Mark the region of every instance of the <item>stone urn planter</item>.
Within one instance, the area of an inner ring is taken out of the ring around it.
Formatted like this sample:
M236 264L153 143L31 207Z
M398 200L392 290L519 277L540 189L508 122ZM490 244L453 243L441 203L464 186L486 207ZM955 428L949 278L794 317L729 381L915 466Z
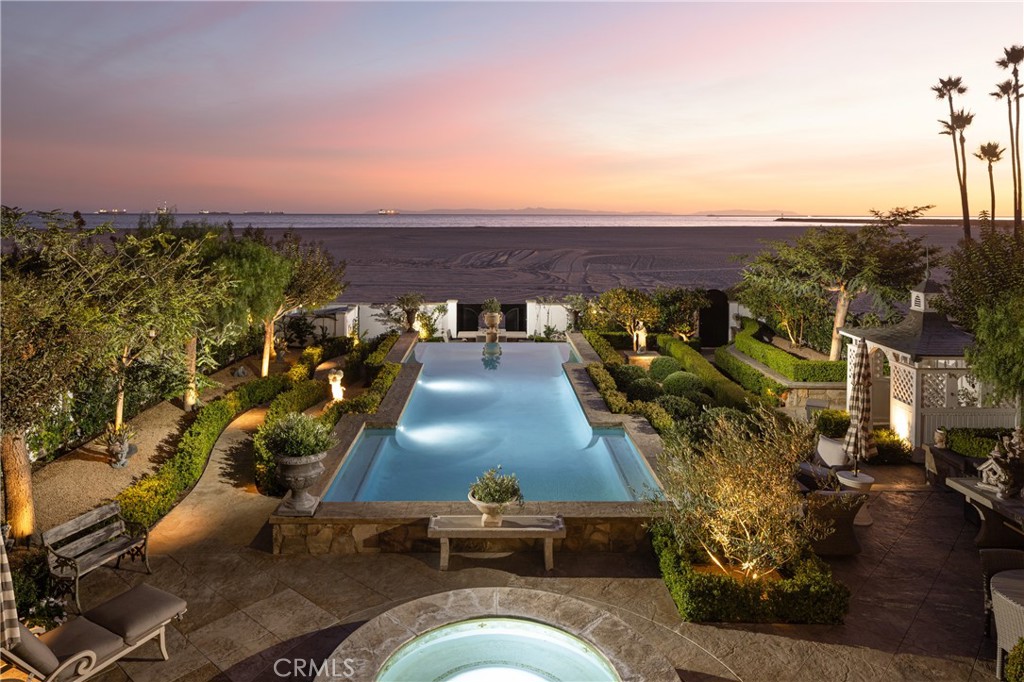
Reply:
M470 486L468 497L469 501L481 512L481 525L485 527L496 527L501 525L503 512L512 503L522 506L524 500L520 487L518 479L514 473L506 475L501 473L501 465L488 470Z
M118 427L114 427L112 423L107 425L104 439L107 451L111 458L111 466L115 468L122 468L126 466L129 457L131 453L131 446L130 441L136 434L125 422Z
M311 455L295 457L276 457L279 479L288 487L292 494L291 498L283 503L277 513L287 515L312 516L319 499L309 493L309 489L317 482L325 470L322 461L328 453L324 451Z
M485 527L500 527L502 523L502 517L507 504L503 503L489 503L478 500L470 493L468 496L469 501L481 512L481 525Z
M933 436L936 447L943 448L947 448L947 433L945 428L940 427L935 430Z
M484 322L487 327L491 329L496 329L499 325L501 321L501 312L485 312L484 315Z
M285 498L276 513L285 516L313 516L320 498L311 495L309 489L316 484L325 469L322 463L328 449L336 443L329 426L310 416L302 413L292 413L265 426L257 434L257 452L262 450L273 455L278 478L291 492L291 496Z

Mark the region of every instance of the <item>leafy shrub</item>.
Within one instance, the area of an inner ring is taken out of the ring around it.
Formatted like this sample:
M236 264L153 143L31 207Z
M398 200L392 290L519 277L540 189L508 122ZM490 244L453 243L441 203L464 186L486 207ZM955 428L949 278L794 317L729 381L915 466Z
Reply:
M470 485L469 492L478 501L487 503L508 504L515 503L522 507L524 499L520 486L519 480L515 474L502 474L500 465L486 471Z
M301 412L293 412L276 421L263 431L263 445L277 457L306 457L323 452L335 444L330 427L319 420Z
M642 367L635 365L622 364L608 366L607 369L620 389L628 391L633 384L641 380L649 378L646 370Z
M850 421L850 416L848 412L844 410L832 409L823 409L816 413L814 419L814 428L818 433L827 437L836 439L843 438L849 429Z
M777 581L739 581L727 575L697 572L677 549L670 532L657 525L653 530L652 544L658 557L662 576L682 618L692 622L768 622L840 624L849 608L850 593L846 586L833 579L830 568L821 560L809 555L794 562L791 576Z
M757 395L775 399L782 395L787 389L784 385L776 381L734 355L725 347L720 347L715 350L714 356L716 366L745 389Z
M182 492L194 485L202 474L211 451L221 433L238 414L268 400L286 387L287 381L283 375L273 375L248 382L200 409L193 423L186 431L179 442L174 456L162 465L154 474L143 477L121 492L117 497L126 521L149 528L171 509Z
M621 351L633 351L633 339L632 335L624 331L606 332L600 332L600 336L607 341L612 348Z
M664 433L673 427L674 421L670 415L660 406L654 402L635 401L627 403L626 411L631 414L638 414L646 418L653 428L660 433Z
M601 359L607 365L620 365L624 363L624 359L601 334L592 330L584 330L583 335Z
M1006 682L1024 682L1024 638L1021 638L1012 648L1007 657L1003 671Z
M662 395L655 400L655 403L662 407L672 418L675 422L696 417L699 413L700 408L692 401L685 397L670 395Z
M632 400L646 401L648 402L653 401L664 393L660 384L651 378L643 378L631 384L627 390L627 396Z
M683 368L679 361L672 357L666 356L661 356L652 361L649 368L649 373L650 377L660 382L664 380L669 375Z
M911 445L891 429L882 428L873 430L873 435L878 454L872 459L872 463L891 464L910 463L913 450Z
M598 390L603 393L607 391L617 390L617 385L615 380L605 367L599 363L589 363L586 368L588 373Z
M718 404L741 408L745 408L748 401L753 400L756 396L746 391L721 373L696 350L680 340L667 335L658 335L658 341L659 347L663 352L677 359L686 371L693 373L700 377L712 391L715 399Z
M353 338L346 336L328 338L319 344L323 349L323 359L329 359L348 354L353 349Z
M999 435L1006 429L990 428L949 428L947 432L947 441L949 448L955 452L964 456L982 459L986 458L997 444Z
M287 374L289 378L293 383L297 383L312 378L316 368L322 361L324 354L323 348L319 346L311 346L304 349L295 363L290 369Z
M400 372L402 367L400 363L387 362L380 370L368 389L359 395L333 404L326 409L319 419L332 426L338 422L343 414L355 413L364 414L371 414L376 412L383 398Z
M748 318L744 318L742 329L735 337L734 342L736 349L750 357L766 365L791 380L805 382L845 382L847 373L846 361L812 361L799 358L771 344L764 342L757 338L761 326L759 322Z
M687 393L698 392L706 386L705 382L694 373L683 371L677 371L667 376L662 383L665 392L671 395L682 396Z

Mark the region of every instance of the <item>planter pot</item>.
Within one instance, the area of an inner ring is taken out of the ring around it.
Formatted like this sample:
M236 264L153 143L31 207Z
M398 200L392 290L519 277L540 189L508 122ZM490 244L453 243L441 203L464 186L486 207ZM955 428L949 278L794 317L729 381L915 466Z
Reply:
M288 516L312 516L320 499L310 494L307 490L318 481L325 469L322 462L327 452L322 452L313 455L298 457L277 457L278 477L290 490L292 494L291 498L285 501L278 510L278 514Z
M934 442L936 447L943 448L947 448L947 434L945 430L941 429L936 429L934 433Z
M486 312L484 315L484 322L487 327L492 329L496 329L499 325L501 321L502 315L501 313Z
M468 499L482 514L481 521L481 525L485 527L497 527L502 525L502 516L504 509L507 505L504 503L491 503L479 501L469 494Z

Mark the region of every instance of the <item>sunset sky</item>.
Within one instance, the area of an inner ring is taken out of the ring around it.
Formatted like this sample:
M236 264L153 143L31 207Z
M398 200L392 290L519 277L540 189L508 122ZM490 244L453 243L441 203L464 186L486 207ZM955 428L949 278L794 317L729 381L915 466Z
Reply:
M950 138L937 134L948 109L929 89L941 76L962 75L970 90L961 103L977 115L967 134L969 152L988 140L1008 144L1006 105L987 94L1010 74L994 65L1005 47L1023 42L1024 2L737 3L143 2L0 3L2 26L2 202L25 209L152 209L166 202L180 210L358 212L384 207L411 209L559 207L596 210L688 212L729 209L787 210L813 214L862 215L870 209L935 203L931 216L959 214ZM989 206L988 178L983 162L969 158L972 215ZM1011 210L1009 150L996 168L998 214Z

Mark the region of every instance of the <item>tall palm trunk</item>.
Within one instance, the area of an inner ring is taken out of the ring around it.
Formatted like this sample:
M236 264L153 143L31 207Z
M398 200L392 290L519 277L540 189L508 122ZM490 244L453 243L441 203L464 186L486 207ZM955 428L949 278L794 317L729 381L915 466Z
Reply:
M11 524L11 537L23 541L30 539L35 530L35 515L32 488L31 465L23 431L5 430L0 441L0 470L3 474L4 504L4 512L7 522Z
M971 237L970 215L968 203L966 183L966 167L965 140L961 131L960 136L960 144L958 149L957 140L957 130L951 129L950 134L953 145L958 185L960 194L963 219L964 238L970 241ZM950 124L954 122L955 115L952 94L950 92L948 99L950 118Z
M1011 170L1013 193L1012 199L1013 203L1014 233L1016 238L1020 238L1021 207L1020 203L1021 199L1020 188L1020 175L1019 171L1020 165L1019 150L1017 145L1014 141L1015 128L1013 114L1013 101L1012 96L1007 96L1008 112L1008 122L1010 134ZM993 214L993 221L995 217Z
M991 209L990 215L993 226L996 218L995 210L996 200L995 195L993 171L993 164L991 160L988 163L988 172L990 183Z
M1022 186L1020 144L1020 85L1018 68L1014 64L1013 73L1014 88L1013 99L1016 103L1015 110L1015 123L1013 134L1012 146L1016 152L1017 162L1015 175L1016 181L1016 196L1014 214L1014 235L1017 240L1024 239L1024 230L1022 230Z

